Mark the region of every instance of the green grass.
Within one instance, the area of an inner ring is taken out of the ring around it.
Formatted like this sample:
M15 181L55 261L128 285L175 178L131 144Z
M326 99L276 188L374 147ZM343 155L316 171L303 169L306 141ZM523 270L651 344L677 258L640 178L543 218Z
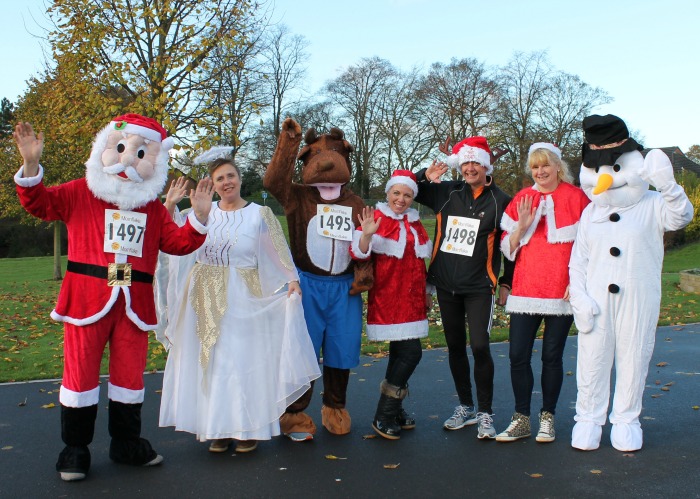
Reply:
M53 272L53 257L33 257L14 259L0 259L0 382L18 381L35 379L60 378L62 373L63 351L63 325L53 321L49 315L55 304L56 297L61 283L51 279ZM662 301L659 325L674 325L698 322L700 317L699 295L682 292L679 288L678 270L700 267L700 241L668 252L664 261L664 273L662 277ZM429 336L422 341L425 349L445 347L439 314L436 305L429 315L430 329ZM164 369L166 354L152 333L147 367L150 371ZM496 311L491 338L494 343L508 339L508 318L500 307ZM383 355L387 353L389 343L368 343L363 335L362 353L373 355ZM427 220L425 224L429 234L433 234L434 220ZM67 260L63 257L63 270ZM103 361L103 373L107 366Z

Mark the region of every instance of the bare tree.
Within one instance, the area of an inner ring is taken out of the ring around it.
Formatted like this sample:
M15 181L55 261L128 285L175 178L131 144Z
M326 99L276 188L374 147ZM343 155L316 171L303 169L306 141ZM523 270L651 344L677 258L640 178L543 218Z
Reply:
M561 149L564 157L577 157L580 153L580 145L582 141L582 133L581 124L584 117L590 114L595 107L611 102L611 98L602 89L588 85L575 75L559 72L550 79L547 89L538 105L539 123L534 127L537 135L534 139L556 143Z
M500 103L498 110L498 133L495 134L512 153L499 162L498 169L499 182L509 191L519 190L523 186L524 170L528 150L535 137L539 122L538 113L545 95L549 91L551 69L546 52L533 52L529 53L515 52L509 63L499 71ZM502 144L492 143L491 147Z
M473 58L454 59L448 64L434 63L422 83L419 97L423 102L425 116L431 124L435 144L441 143L447 136L457 141L465 137L485 134L495 118L499 94L492 70L486 68L484 64Z
M419 97L421 90L422 77L416 68L407 73L396 72L393 78L388 79L387 98L382 101L381 116L378 127L383 143L383 157L384 169L379 180L380 186L390 176L392 171L396 169L405 169L413 171L428 158L435 144L433 137L431 124L426 115L425 110Z
M304 78L306 73L306 67L304 63L308 57L306 50L308 42L302 35L292 35L287 25L278 25L269 31L266 47L262 54L266 62L267 81L270 98L272 117L272 128L275 139L279 136L284 110L288 103L285 100L291 90L297 88Z
M389 95L389 81L396 74L396 70L388 61L375 57L363 59L356 65L350 67L338 77L327 84L325 90L331 101L339 107L340 126L348 135L355 148L353 155L355 166L353 183L357 193L364 198L368 197L372 176L371 166L377 159L382 137L377 133L382 115L382 110Z

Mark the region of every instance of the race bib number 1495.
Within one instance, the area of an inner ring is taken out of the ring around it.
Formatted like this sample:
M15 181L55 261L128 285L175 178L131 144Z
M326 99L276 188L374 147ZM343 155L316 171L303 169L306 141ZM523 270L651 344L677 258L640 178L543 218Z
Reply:
M347 206L343 206L331 204L319 204L317 207L317 231L319 235L335 239L347 241L352 241L352 235L354 228L352 221L352 208Z

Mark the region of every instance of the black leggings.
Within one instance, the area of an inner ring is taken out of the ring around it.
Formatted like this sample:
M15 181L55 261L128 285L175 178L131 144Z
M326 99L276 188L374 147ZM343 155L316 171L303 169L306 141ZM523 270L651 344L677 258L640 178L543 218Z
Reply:
M494 295L485 293L460 295L438 288L437 294L446 342L448 347L450 368L460 403L469 406L474 405L471 385L469 361L467 355L467 333L465 325L465 316L469 329L469 341L474 359L474 378L477 392L478 412L492 413L494 365L490 350L489 336L491 327L494 304Z
M542 410L555 414L557 402L559 397L563 381L563 353L567 337L573 321L573 315L554 316L550 315L536 315L512 313L510 319L510 341L509 350L511 379L515 400L515 411L530 416L532 393L534 382L531 360L536 334L543 319L545 324L541 353L542 363L541 383L543 403Z
M407 340L398 340L390 342L389 353L389 359L386 372L386 378L389 383L400 388L406 388L410 377L420 361L422 357L422 347L420 339L409 339Z

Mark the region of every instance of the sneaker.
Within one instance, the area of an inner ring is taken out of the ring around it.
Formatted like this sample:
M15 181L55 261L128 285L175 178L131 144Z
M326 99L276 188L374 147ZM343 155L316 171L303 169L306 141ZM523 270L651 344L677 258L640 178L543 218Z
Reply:
M444 422L443 427L448 430L457 430L469 425L474 425L477 421L477 415L474 406L469 406L461 404L456 407L454 413L451 417Z
M539 416L539 431L536 437L536 442L551 442L555 440L554 418L553 414L547 411L542 411Z
M226 452L228 449L232 440L231 438L224 438L220 439L216 439L211 442L209 449L210 452L219 453Z
M478 430L477 439L494 439L496 436L496 431L493 426L493 422L492 415L484 412L480 412L476 414L476 418L478 422Z
M503 442L508 442L531 436L531 430L530 417L517 412L515 412L512 417L509 425L506 430L500 433L496 437L496 441Z
M237 453L241 453L252 452L257 448L258 444L258 440L242 440L238 441L234 451Z

